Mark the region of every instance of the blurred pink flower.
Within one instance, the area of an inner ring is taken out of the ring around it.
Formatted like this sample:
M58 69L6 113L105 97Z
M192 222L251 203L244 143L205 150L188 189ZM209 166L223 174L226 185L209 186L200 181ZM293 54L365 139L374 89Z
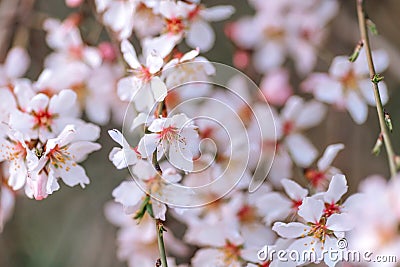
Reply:
M85 0L65 0L67 6L72 8L80 6L84 1Z
M367 64L365 52L363 49L354 63L350 62L347 56L338 56L333 59L328 73L315 73L310 75L310 77L303 82L302 87L304 91L311 92L317 100L340 107L346 108L355 122L360 125L366 121L368 113L368 105L375 106L374 94ZM374 51L373 55L375 66L377 73L382 73L387 67L389 63L388 55L383 51ZM383 105L388 101L388 93L386 83L383 81L379 83L380 94Z
M279 69L272 71L264 76L264 77L260 84L260 88L262 91L268 103L279 106L284 105L286 101L293 93L292 87L289 82L289 72L285 69Z

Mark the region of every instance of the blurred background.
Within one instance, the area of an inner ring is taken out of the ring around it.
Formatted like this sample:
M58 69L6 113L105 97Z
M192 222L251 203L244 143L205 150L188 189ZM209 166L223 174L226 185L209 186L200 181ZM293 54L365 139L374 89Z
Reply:
M6 224L4 232L0 234L0 267L44 267L51 266L64 267L68 266L97 267L126 266L116 260L115 233L117 229L105 220L103 209L106 202L111 200L112 189L128 176L127 171L117 171L108 159L108 154L114 144L107 134L107 130L120 126L108 125L103 127L100 142L104 148L100 151L92 154L84 164L91 182L86 189L64 187L59 192L42 201L34 201L24 197L18 198L13 218ZM351 192L356 191L358 182L370 174L378 173L388 176L388 169L384 151L377 157L372 155L371 151L379 132L376 111L370 107L368 122L360 126L355 125L347 112L338 112L330 108L327 118L323 124L309 132L310 139L321 152L329 144L340 142L345 143L346 149L340 153L334 164L348 176ZM63 19L74 10L68 9L63 0L0 0L0 61L2 62L8 50L16 41L25 43L31 57L31 67L27 75L30 79L36 79L41 70L45 55L50 51L45 42L45 35L40 26L41 21L48 16ZM400 110L399 106L400 92L398 92L400 77L400 18L400 0L367 0L367 12L377 26L380 35L372 37L372 47L385 49L391 57L391 66L384 75L390 91L390 100L386 108L391 115L394 126L392 137L396 151L400 153ZM355 7L355 1L342 0L339 15L331 22L329 38L321 50L317 70L326 71L334 55L350 55L359 38ZM220 62L231 65L234 47L224 34L224 22L213 24L217 33L216 45L213 50L204 55L211 61ZM203 2L207 7L219 4L229 4L236 6L236 14L229 20L234 21L246 14L253 12L245 0L208 0ZM293 75L292 85L297 91L300 79ZM83 38L90 34L90 24L83 28ZM108 39L105 34L101 38Z

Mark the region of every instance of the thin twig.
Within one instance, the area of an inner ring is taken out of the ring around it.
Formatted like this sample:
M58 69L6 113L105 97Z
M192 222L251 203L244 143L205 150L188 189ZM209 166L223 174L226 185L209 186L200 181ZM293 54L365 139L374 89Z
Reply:
M164 267L168 267L167 259L166 258L165 247L163 237L163 233L165 230L162 221L158 219L156 219L157 234L158 244L160 256L161 266ZM164 99L162 102L160 102L157 108L156 113L157 118L163 115L167 116L167 112L166 107ZM159 163L157 159L157 149L156 149L153 154L152 162L155 168L161 177L162 171L160 167Z
M160 255L161 266L164 267L168 267L166 253L165 254L165 249L163 237L163 233L165 230L163 226L163 224L161 220L157 219L156 222L157 234L158 244Z
M379 90L378 81L374 81L374 79L377 75L375 69L373 61L370 43L369 41L368 30L366 22L366 16L363 4L363 0L356 0L357 4L357 10L359 25L360 34L363 41L366 52L366 55L369 68L369 72L373 86L374 93L376 105L379 121L381 133L383 137L388 159L389 163L391 177L395 177L397 170L395 160L395 154L392 146L387 127L385 122L385 118L383 106Z

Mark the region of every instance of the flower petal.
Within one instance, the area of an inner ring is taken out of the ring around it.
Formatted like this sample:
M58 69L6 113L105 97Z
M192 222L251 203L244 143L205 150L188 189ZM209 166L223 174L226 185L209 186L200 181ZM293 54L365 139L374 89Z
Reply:
M347 56L338 56L334 58L332 62L329 70L329 74L333 76L335 78L340 79L346 75L353 67L352 63L350 62L349 61Z
M158 102L160 102L164 100L167 95L167 88L164 82L158 77L153 77L151 80L151 89L153 93L154 99Z
M121 147L125 147L127 144L126 140L125 139L120 131L116 129L112 129L114 130L109 130L108 133L113 140L118 143Z
M154 74L159 71L162 67L164 63L164 62L163 58L158 55L156 51L153 50L147 57L146 60L146 65L149 69L150 74Z
M14 47L14 48L10 50L7 56L4 66L6 73L7 77L13 79L21 77L27 70L29 66L30 62L30 59L28 54L26 50L20 47Z
M30 102L30 109L36 112L42 112L46 110L49 102L49 99L47 95L43 94L40 93L32 98Z
M327 110L325 106L321 103L316 101L310 101L306 103L305 103L296 118L295 123L297 128L300 129L307 129L315 126L319 124L324 118Z
M309 232L310 227L302 223L297 222L285 223L279 222L275 222L272 228L273 232L274 231L279 235L282 237L287 238L297 238L307 234L308 230Z
M179 141L172 143L169 148L169 155L168 159L171 164L175 167L185 171L189 172L193 170L193 154L187 148L182 145L181 146Z
M86 174L85 170L82 166L74 164L73 162L69 162L60 168L53 168L56 177L60 177L67 186L73 187L79 184L84 189L85 185L90 183L90 181Z
M288 136L287 136L285 140L289 151L293 159L296 163L298 165L301 167L308 167L316 158L318 154L318 152L316 149L310 142L307 138L300 134L292 134Z
M71 116L71 110L73 110L76 104L77 98L77 96L75 92L71 90L62 90L61 92L56 95L52 96L50 100L48 109L50 113L54 113L61 114L67 116Z
M293 181L285 178L281 182L284 189L287 195L293 200L298 201L303 200L308 194L308 190L301 187L300 185Z
M253 55L254 66L258 72L263 73L264 73L273 69L281 65L284 61L285 57L284 58L285 52L282 50L284 49L280 44L272 42L267 42L262 48L256 51Z
M327 170L329 166L330 166L337 155L340 151L344 149L344 145L342 144L332 144L334 145L329 145L325 150L323 155L318 161L317 166L319 171L323 171Z
M288 199L277 192L272 192L260 197L257 201L256 204L257 209L260 215L264 216L264 219L267 224L270 224L275 221L280 219L284 219L290 214L291 208L292 203Z
M347 191L348 190L347 181L345 176L341 174L337 174L333 176L331 181L330 182L329 187L327 191L324 195L324 201L330 204L337 203L340 199Z
M322 201L315 199L311 197L306 197L303 201L302 205L299 206L298 216L299 215L300 216L308 222L314 223L318 223L320 219L323 214L324 207L324 203Z
M125 60L129 65L131 68L136 69L141 67L141 65L138 60L135 49L134 48L131 43L127 40L123 40L121 43L121 51Z
M140 79L139 79L135 77L126 77L119 80L117 86L117 91L119 98L123 101L131 101L132 99L137 93L141 88L143 85Z
M141 139L139 142L138 147L138 152L140 153L143 158L151 158L153 153L158 145L160 140L160 136L157 134L145 134Z
M204 9L200 11L200 16L204 19L208 21L219 21L227 19L235 12L235 8L233 6L227 5L218 5L220 6L216 6Z
M100 149L101 145L97 143L85 141L78 141L73 143L68 147L68 151L73 159L77 162L80 162L87 158L87 155L91 153Z
M143 50L143 54L146 55L150 54L153 51L157 51L158 54L163 58L170 54L174 47L180 42L182 38L182 34L171 35L167 33L153 38L147 38L143 39L142 44Z
M349 231L353 229L355 225L354 226L354 221L351 217L351 216L346 213L341 213L343 214L332 214L332 215L328 217L326 225L328 229L336 232L340 232Z
M202 52L206 52L210 50L214 44L215 40L215 34L213 30L209 24L205 21L201 20L197 20L192 23L189 31L187 34L186 38L186 42L189 46L193 48L197 48L198 47Z
M138 204L144 195L144 194L136 184L134 181L123 181L120 185L113 190L112 195L115 199L116 202L121 203L124 207L125 212L129 213L132 212L130 208Z
M164 204L160 202L153 199L152 202L152 207L155 219L161 219L159 220L165 221L165 215L167 211L167 206Z
M367 105L356 92L352 91L350 91L347 96L346 99L346 106L350 114L354 121L358 124L362 124L366 121L368 113L368 109Z

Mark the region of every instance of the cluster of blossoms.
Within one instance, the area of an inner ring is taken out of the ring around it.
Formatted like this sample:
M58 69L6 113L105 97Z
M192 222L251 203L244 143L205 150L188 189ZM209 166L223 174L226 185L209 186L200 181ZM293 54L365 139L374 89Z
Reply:
M369 105L376 105L363 49L354 63L343 56L334 58L328 73L314 72L318 61L317 55L327 33L328 25L339 9L339 0L280 1L248 0L256 13L229 24L225 31L235 46L234 65L258 80L261 92L254 92L254 84L240 73L224 73L219 77L221 66L212 63L200 54L212 50L216 37L210 22L226 20L235 12L232 6L207 7L195 0L95 0L93 8L99 22L109 34L113 43L104 42L95 46L79 32L84 15L75 12L63 21L48 18L43 25L48 46L53 50L44 61L44 69L35 81L22 77L29 66L29 57L21 47L13 48L0 69L0 163L0 231L12 213L16 193L23 190L28 197L41 200L60 188L60 179L68 186L88 185L89 179L80 163L91 153L99 149L100 126L111 122L124 126L123 131L109 130L109 135L119 146L112 149L108 157L117 169L128 169L131 175L113 190L114 202L106 203L105 217L118 228L118 258L127 262L130 267L145 267L162 266L225 267L298 266L322 262L332 267L343 258L333 259L323 251L342 249L337 242L348 237L352 248L396 255L400 257L398 232L400 200L396 194L400 186L398 176L388 184L381 178L368 178L361 186L360 193L344 198L348 188L346 177L332 164L344 145L340 143L328 145L322 154L305 134L324 120L330 103L340 109L347 109L355 122L362 125L367 119ZM314 252L316 256L284 262L269 255L260 260L259 252L264 246L285 251ZM388 57L383 51L374 51L377 72L384 71L388 65ZM174 227L163 227L171 216L185 231L173 234ZM386 86L382 81L380 91L383 104L389 99ZM299 94L295 96L292 75L301 80ZM86 4L81 0L65 0L69 8ZM164 262L163 248L163 235L167 252ZM82 113L94 124L81 120ZM360 220L366 221L361 228L356 222ZM293 62L295 73L289 68ZM381 213L389 211L390 217Z
M118 235L119 257L131 266L153 266L159 257L154 227L150 232L151 220L166 221L168 214L187 226L181 242L171 231L165 233L168 256L188 257L188 245L199 247L190 261L191 266L280 266L273 258L263 262L257 258L259 249L266 245L276 245L283 249L318 249L319 255L323 249L336 248L338 240L354 225L350 212L355 196L342 203L341 198L347 190L347 182L341 171L331 165L338 152L345 147L341 144L330 145L317 161L318 151L303 133L308 129L317 126L325 117L326 107L317 100L304 101L300 96L291 96L292 90L288 81L290 73L282 68L283 58L256 70L269 73L262 83L270 89L263 90L264 97L275 96L281 85L288 89L283 97L278 96L277 107L271 107L271 115L264 116L269 108L252 90L247 80L239 75L232 76L228 84L229 90L216 89L209 85L189 84L198 81L211 81L216 68L198 53L211 49L212 43L208 44L210 33L201 33L200 29L208 29L207 18L226 18L232 11L231 7L206 8L200 4L181 1L162 1L156 5L153 1L111 1L107 3L97 0L97 9L106 25L114 31L120 40L120 49L128 68L128 74L119 80L117 94L122 101L129 102L138 115L125 126L125 134L129 135L140 126L139 137L132 146L120 131L112 130L108 133L121 147L112 148L109 158L118 169L128 168L135 180L124 180L112 193L118 205L110 202L106 207L106 216L112 223L121 228ZM263 23L265 32L273 28L282 34L280 41L295 45L301 41L311 52L305 55L292 54L303 50L286 47L286 52L298 60L299 68L303 74L311 71L315 63L316 47L323 36L323 28L315 23L323 16L325 25L338 7L336 2L308 3L298 9L291 8L294 17L313 18L300 28L293 29L294 25L279 24L284 29L275 29L268 21L288 13L282 13L291 3L277 4L273 9L258 3L260 15L250 23ZM258 164L268 165L268 158L277 151L271 167L269 183L263 182L255 193L248 195L247 190ZM207 205L195 208L176 207L173 203L190 203L190 195L182 194L176 184L193 188L202 186L213 183L207 190L197 191L192 196L200 199ZM262 158L250 157L244 170L240 168L244 156L235 152L247 149L240 133L242 125L251 138L250 150ZM253 46L247 45L246 50L255 49L259 53L269 53L264 49L283 46L274 39L253 40ZM295 168L301 168L312 193L288 178L293 177ZM240 118L240 124L233 120L223 124L224 128L210 121L189 119L195 117L209 117L220 123L229 118L232 111ZM133 32L139 37L142 54L138 56L134 47L127 39ZM199 96L215 100L180 107L179 103ZM183 39L196 49L183 54L176 47ZM235 41L240 41L240 30L246 31L240 20L231 31ZM175 266L174 257L167 257L168 265ZM203 42L196 43L193 37L204 38ZM304 262L292 262L292 266L303 265ZM135 18L148 25L135 24ZM326 259L326 263L331 266L337 264ZM254 58L269 59L258 54ZM261 12L276 12L266 16ZM222 108L221 103L225 104L229 108ZM236 185L238 176L243 176ZM205 141L213 140L212 145ZM141 223L136 224L132 217ZM119 24L114 22L118 16ZM283 189L286 195L279 193Z
M87 155L100 149L100 145L94 142L100 136L100 128L93 124L85 122L79 118L80 110L77 92L72 91L69 86L55 88L49 83L44 87L46 83L44 77L53 78L49 74L50 69L45 69L40 76L39 80L34 82L22 77L29 65L29 57L24 49L15 46L9 53L5 62L1 67L1 85L0 92L2 99L0 152L1 170L1 193L0 226L10 217L14 203L15 194L23 190L27 196L40 201L60 188L60 179L68 186L85 185L89 184L89 180L83 167L77 164L86 159Z
M317 62L318 50L326 36L327 30L326 26L338 11L338 2L329 0L319 1L304 1L297 3L290 0L278 1L268 1L250 0L249 4L255 9L255 15L242 18L227 27L227 33L237 47L233 60L235 66L247 70L251 64L256 71L264 76L260 83L260 87L263 91L269 103L281 106L292 93L293 89L288 82L289 76L284 66L288 57L293 61L298 74L302 77L312 71ZM247 34L251 31L255 34Z
M254 66L258 72L263 73L282 66L287 56L293 59L295 63L297 71L301 74L306 74L312 70L317 61L317 50L325 35L325 27L336 14L338 10L338 2L329 0L321 1L307 1L297 4L290 0L286 0L277 2L267 1L252 0L248 2L256 9L256 14L251 17L246 17L234 23L229 30L231 37L237 45L240 50L239 52L254 51L253 58L254 62ZM249 31L256 31L255 34L248 34ZM238 57L244 59L242 55Z
M20 47L12 48L0 69L0 93L2 98L1 111L1 180L0 203L0 227L11 217L16 195L23 190L28 197L41 200L60 188L60 178L67 186L85 185L89 184L89 179L83 167L77 164L86 159L87 155L101 148L95 141L100 137L100 129L96 124L103 125L108 123L112 117L115 123L121 124L126 105L117 96L117 80L123 76L124 68L117 60L117 51L111 43L104 42L96 46L90 46L82 38L79 27L83 19L82 14L74 13L62 21L51 18L46 19L42 25L45 32L47 45L53 50L44 60L44 67L37 79L33 80L23 77L29 66L30 59L26 51ZM85 122L80 118L83 113L95 124ZM80 5L82 1L67 1L68 6Z
M39 77L36 86L38 91L51 95L55 94L66 88L73 90L77 94L77 98L79 105L79 111L84 110L87 117L93 122L97 124L104 125L110 121L111 114L113 117L113 121L117 123L121 123L126 107L119 99L116 94L116 82L124 75L124 69L117 61L117 52L115 47L111 43L105 42L101 43L96 47L88 45L83 41L78 27L82 20L79 14L73 14L61 22L56 19L47 19L42 26L47 33L46 39L48 46L54 50L45 60L44 64L45 68Z

